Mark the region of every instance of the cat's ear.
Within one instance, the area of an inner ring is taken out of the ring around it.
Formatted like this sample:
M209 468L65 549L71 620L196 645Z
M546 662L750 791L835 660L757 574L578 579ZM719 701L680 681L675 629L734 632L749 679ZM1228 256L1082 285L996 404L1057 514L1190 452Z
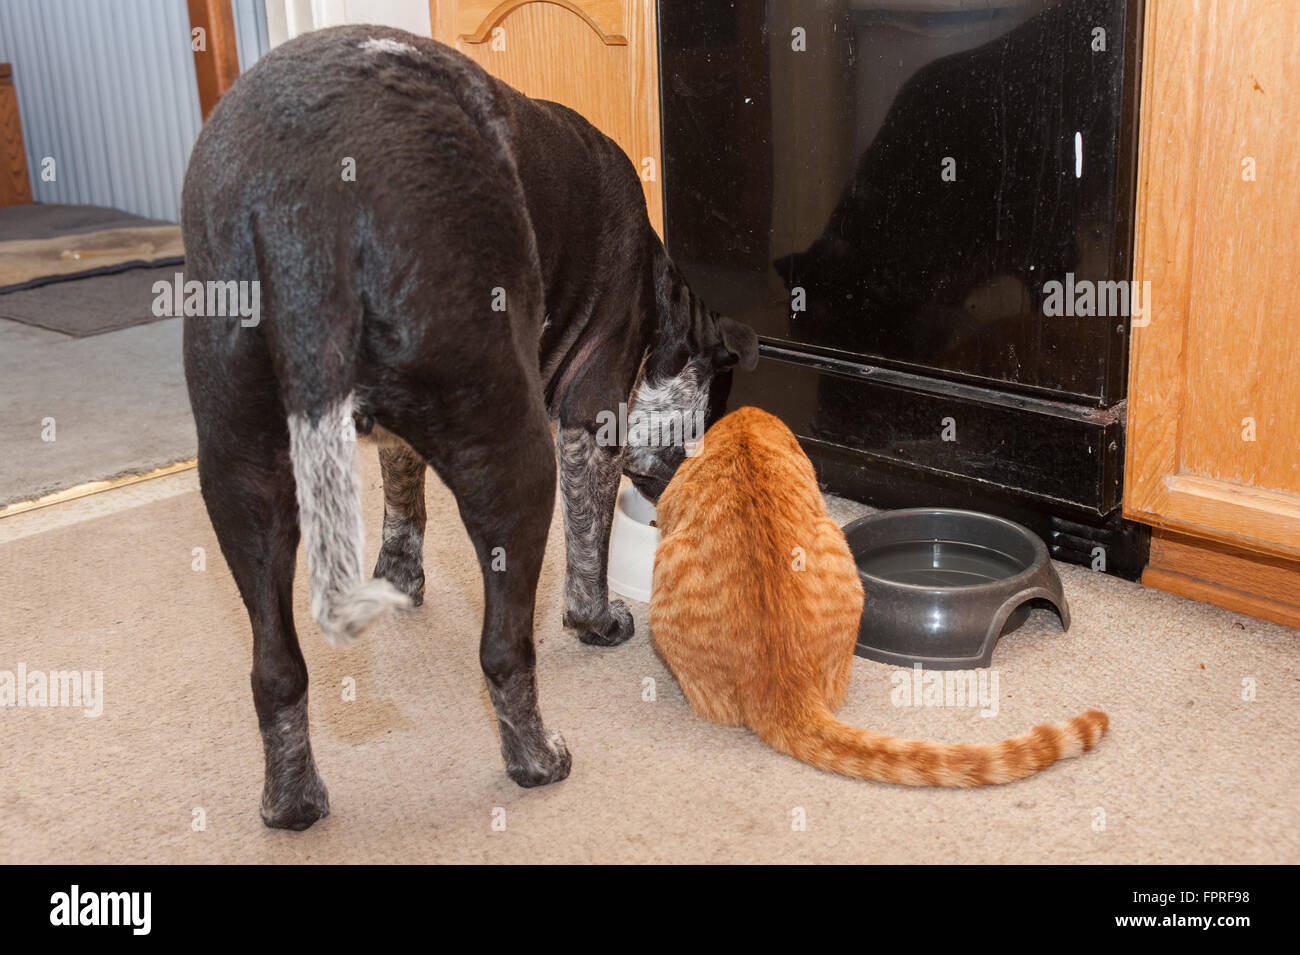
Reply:
M722 315L718 320L717 326L721 339L721 347L719 351L719 367L729 367L738 364L742 370L751 371L756 367L758 359L758 342L756 333L750 326Z

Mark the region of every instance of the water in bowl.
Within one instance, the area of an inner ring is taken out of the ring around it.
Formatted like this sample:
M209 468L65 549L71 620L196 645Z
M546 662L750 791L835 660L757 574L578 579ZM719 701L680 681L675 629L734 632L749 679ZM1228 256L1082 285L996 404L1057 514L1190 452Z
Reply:
M935 540L911 540L894 542L874 548L856 558L860 571L876 578L902 584L930 587L960 587L975 586L1011 577L1025 569L1025 565L1011 555L987 546L961 541Z

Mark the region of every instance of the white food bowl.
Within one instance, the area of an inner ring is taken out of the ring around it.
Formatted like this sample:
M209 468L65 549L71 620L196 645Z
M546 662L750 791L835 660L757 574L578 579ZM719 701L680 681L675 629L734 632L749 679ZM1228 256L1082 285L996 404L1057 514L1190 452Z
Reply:
M611 528L607 577L610 589L625 597L642 602L650 602L655 552L660 538L659 530L650 523L656 519L655 506L629 484L623 487L618 496Z

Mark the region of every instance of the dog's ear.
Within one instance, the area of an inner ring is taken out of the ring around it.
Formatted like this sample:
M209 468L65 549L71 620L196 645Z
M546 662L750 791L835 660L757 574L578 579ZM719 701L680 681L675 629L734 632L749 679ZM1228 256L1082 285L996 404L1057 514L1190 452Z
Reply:
M758 342L756 332L749 326L725 316L720 316L717 325L722 345L720 367L728 367L738 364L742 370L751 371L756 367L758 359Z

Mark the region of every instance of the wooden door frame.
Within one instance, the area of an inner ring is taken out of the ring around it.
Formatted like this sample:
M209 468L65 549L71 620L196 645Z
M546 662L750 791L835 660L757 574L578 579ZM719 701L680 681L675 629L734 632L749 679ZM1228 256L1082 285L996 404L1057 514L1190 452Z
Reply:
M0 163L3 167L0 171L0 206L24 205L34 202L26 156L17 92L12 83L12 67L10 63L0 63Z
M191 30L204 29L206 50L194 50L195 69L202 117L205 121L219 100L240 75L239 59L233 13L230 0L187 0Z
M563 8L584 22L605 46L627 48L635 71L630 74L630 92L634 114L649 117L644 123L634 122L631 143L626 146L629 156L638 167L645 158L653 160L655 176L643 183L650 222L662 238L664 209L662 181L663 162L661 120L657 0L501 0L493 6L489 0L474 3L474 11L465 10L456 0L428 0L432 37L450 46L487 43L493 30L521 8L539 4L547 4Z

